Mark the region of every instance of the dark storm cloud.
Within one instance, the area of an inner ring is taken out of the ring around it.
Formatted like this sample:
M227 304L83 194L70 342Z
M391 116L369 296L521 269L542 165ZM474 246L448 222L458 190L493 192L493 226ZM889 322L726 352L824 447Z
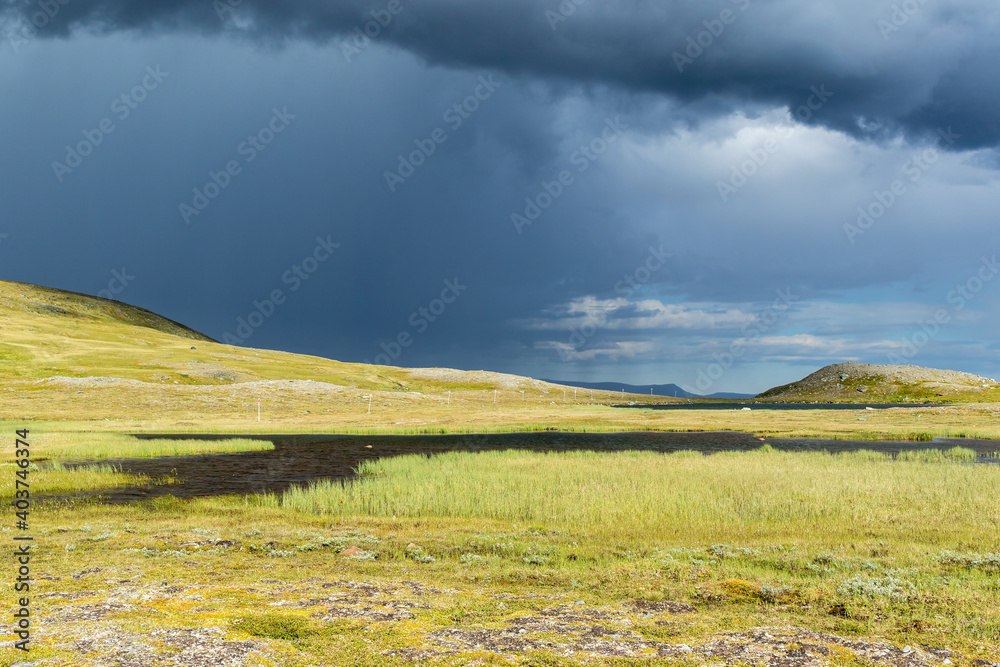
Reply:
M629 91L661 94L685 103L697 102L723 113L744 105L785 105L802 119L871 140L885 139L903 133L912 138L933 137L940 128L954 127L961 137L953 148L996 146L1000 141L1000 96L995 67L1000 48L993 32L1000 10L995 2L969 0L942 5L913 0L899 3L852 0L835 4L765 0L716 0L701 3L646 0L428 0L314 0L307 2L252 0L64 0L3 0L6 15L28 21L49 6L40 35L65 36L76 30L144 32L174 30L235 34L270 43L304 38L329 43L337 58L361 58L368 44L357 33L368 25L376 43L404 48L433 64L459 68L490 68L509 74L612 86ZM820 102L810 96L815 90L830 91Z

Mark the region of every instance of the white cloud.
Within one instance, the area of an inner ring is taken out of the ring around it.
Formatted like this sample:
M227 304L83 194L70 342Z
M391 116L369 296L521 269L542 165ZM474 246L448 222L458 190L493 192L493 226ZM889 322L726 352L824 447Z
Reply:
M632 358L652 352L656 346L651 342L645 341L621 341L581 350L576 350L572 344L554 341L543 341L535 344L535 349L556 350L564 361L589 361L603 357L613 360L618 360L624 358Z
M679 329L698 330L738 328L753 320L755 314L735 307L720 307L709 304L668 304L656 299L647 299L632 301L623 298L601 299L595 296L585 296L548 310L549 317L542 317L514 322L525 329L568 331L594 325L610 330L638 330Z
M875 353L886 354L891 351L902 347L903 343L899 341L885 340L863 341L855 339L818 336L811 334L797 334L782 336L767 336L759 338L756 342L756 346L762 349L761 359L792 360L804 357L814 358L818 355L831 358L854 360ZM782 351L780 355L766 352L768 348L772 350Z

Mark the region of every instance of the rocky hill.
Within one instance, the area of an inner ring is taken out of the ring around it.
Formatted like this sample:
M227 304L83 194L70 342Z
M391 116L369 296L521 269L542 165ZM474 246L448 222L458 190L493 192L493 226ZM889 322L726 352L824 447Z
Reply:
M1000 401L1000 384L994 380L968 373L934 369L910 365L880 365L856 363L842 363L827 366L796 382L772 388L758 395L758 399L781 402L894 402L966 400L975 401Z

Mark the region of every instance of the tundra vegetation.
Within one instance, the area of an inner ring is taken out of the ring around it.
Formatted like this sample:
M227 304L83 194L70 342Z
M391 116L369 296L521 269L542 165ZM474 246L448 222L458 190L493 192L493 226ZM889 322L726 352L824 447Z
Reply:
M874 451L846 453L782 452L765 445L756 451L723 453L581 452L544 453L517 451L406 456L365 462L350 482L320 482L279 493L183 500L168 496L126 506L69 498L44 500L34 508L37 642L33 658L54 665L84 665L131 657L139 664L194 664L197 652L213 652L237 664L330 665L436 664L617 665L731 664L813 659L819 664L985 664L1000 660L1000 531L1000 467L973 463L976 454L961 447L892 456ZM32 473L34 493L59 495L137 482L98 461L70 472L55 459L39 462ZM11 473L0 484L5 503L13 496ZM0 656L10 665L19 659L7 641ZM66 452L75 434L61 433L58 446ZM47 434L33 438L44 455Z

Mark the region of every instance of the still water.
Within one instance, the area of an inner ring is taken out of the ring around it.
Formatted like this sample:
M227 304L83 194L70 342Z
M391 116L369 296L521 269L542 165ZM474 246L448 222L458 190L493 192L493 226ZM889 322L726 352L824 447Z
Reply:
M877 403L865 404L833 403L767 403L745 402L732 402L728 403L679 403L644 405L633 405L619 404L612 407L622 408L668 410L741 410L746 407L755 410L775 410L779 411L796 410L863 410L867 407L875 409L898 408L913 408L922 406L918 403L896 404L881 404ZM940 407L940 404L933 405L928 404L928 407Z

